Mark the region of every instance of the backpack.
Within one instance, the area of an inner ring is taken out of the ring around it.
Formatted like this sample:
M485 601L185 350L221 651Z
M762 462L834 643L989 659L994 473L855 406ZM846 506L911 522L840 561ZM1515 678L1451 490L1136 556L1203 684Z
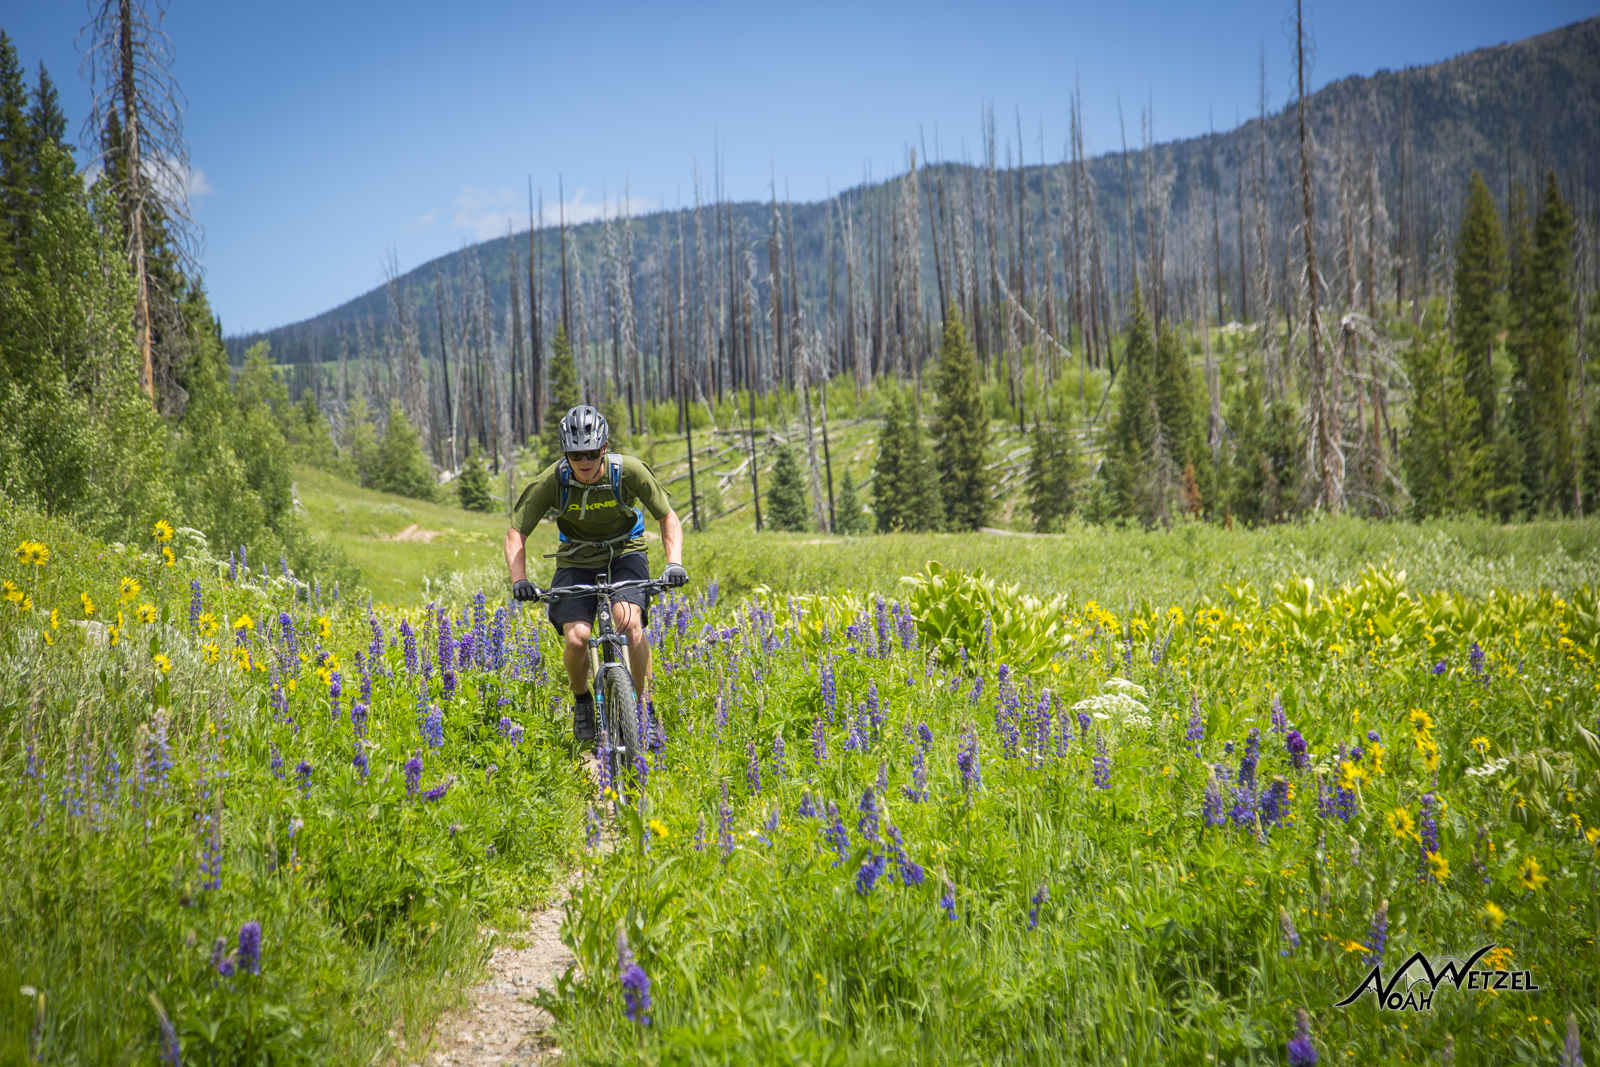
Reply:
M569 462L564 456L557 464L556 474L560 492L559 514L566 515L571 488L581 486L587 492L597 487L576 482L573 478ZM623 457L615 453L607 453L607 461L610 489L619 510L628 506L624 503L622 481ZM635 507L635 522L630 532L604 541L577 541L558 531L560 541L567 543L594 544L607 546L644 536L644 518L642 510Z

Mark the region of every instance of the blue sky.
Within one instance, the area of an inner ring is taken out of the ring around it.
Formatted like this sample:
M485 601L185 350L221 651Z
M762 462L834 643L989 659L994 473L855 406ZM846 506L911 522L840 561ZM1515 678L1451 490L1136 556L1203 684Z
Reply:
M921 135L947 159L977 156L982 103L993 103L1001 140L1015 142L1019 109L1027 158L1061 154L1074 78L1081 78L1089 151L1116 149L1120 90L1131 142L1138 140L1141 109L1152 105L1157 141L1228 127L1255 110L1261 49L1275 108L1291 95L1290 4L1280 0L1020 3L814 4L534 4L475 0L444 5L283 0L264 5L170 0L164 26L176 49L175 75L187 97L196 216L205 229L204 267L213 303L228 334L292 322L334 306L376 285L391 253L404 270L479 238L526 226L529 176L553 215L561 177L571 217L591 218L626 189L638 211L692 200L694 166L708 196L717 145L725 190L736 199L766 198L774 175L782 193L804 201L898 170ZM1308 7L1316 39L1315 86L1353 74L1423 63L1556 28L1596 14L1596 0L1349 0ZM0 20L31 73L42 59L58 83L75 132L89 102L74 39L89 15L74 0L0 0Z

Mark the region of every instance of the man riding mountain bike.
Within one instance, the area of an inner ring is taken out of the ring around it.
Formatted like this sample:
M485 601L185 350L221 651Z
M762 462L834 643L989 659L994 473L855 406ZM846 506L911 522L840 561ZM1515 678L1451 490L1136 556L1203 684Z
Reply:
M525 539L545 515L554 510L560 541L551 588L649 579L643 509L659 522L666 565L661 578L668 585L681 588L688 580L681 561L682 529L668 494L648 465L638 458L609 452L609 425L596 408L582 405L570 409L558 426L564 456L544 470L525 488L516 506L503 546L516 600L527 601L539 598L539 591L526 577ZM590 691L588 644L597 608L597 595L564 597L549 604L549 620L563 638L563 660L574 697L574 737L583 742L596 737L593 695ZM642 695L650 664L650 648L642 627L648 623L649 598L644 590L630 589L615 593L612 608L617 629L626 637L635 692Z

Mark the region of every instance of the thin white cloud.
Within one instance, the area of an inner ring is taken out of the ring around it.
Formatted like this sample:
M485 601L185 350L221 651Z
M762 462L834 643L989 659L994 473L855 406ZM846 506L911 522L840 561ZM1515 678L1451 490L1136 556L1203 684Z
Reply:
M508 231L526 227L529 215L518 194L505 187L490 192L469 185L455 198L456 214L452 223L453 228L470 231L481 241L502 236ZM586 188L580 188L563 204L545 204L540 218L544 225L555 225L564 216L568 224L578 224L615 216L625 209L634 216L656 209L655 201L645 197L609 198L598 201L588 200ZM432 213L425 217L432 222Z
M438 212L436 207L419 216L410 223L402 227L402 233L413 233L431 227L436 220Z
M185 166L180 160L165 158L157 162L152 161L144 168L150 181L163 198L174 203L184 203L214 191L202 169L191 165Z

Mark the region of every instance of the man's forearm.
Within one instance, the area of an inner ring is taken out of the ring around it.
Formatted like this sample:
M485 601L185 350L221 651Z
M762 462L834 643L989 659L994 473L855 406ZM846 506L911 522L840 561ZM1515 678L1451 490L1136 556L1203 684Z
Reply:
M682 529L681 524L675 512L669 511L660 521L663 550L668 563L682 564Z
M512 583L527 579L526 568L525 537L517 530L511 527L507 532L504 545L505 556Z

